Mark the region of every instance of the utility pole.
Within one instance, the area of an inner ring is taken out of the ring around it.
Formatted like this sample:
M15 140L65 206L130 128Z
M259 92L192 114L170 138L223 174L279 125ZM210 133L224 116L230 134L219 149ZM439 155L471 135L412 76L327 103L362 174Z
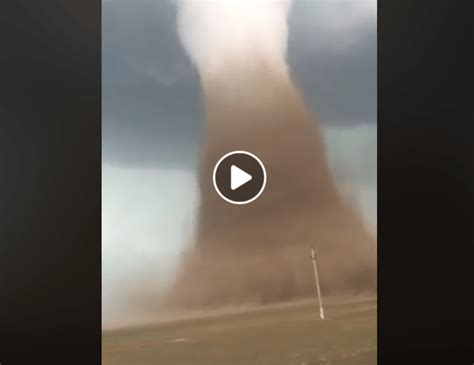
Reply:
M312 261L313 265L314 272L316 285L317 292L319 305L320 318L324 321L324 313L322 301L321 296L319 281L317 268L315 251L313 247L311 247L311 253L310 257Z

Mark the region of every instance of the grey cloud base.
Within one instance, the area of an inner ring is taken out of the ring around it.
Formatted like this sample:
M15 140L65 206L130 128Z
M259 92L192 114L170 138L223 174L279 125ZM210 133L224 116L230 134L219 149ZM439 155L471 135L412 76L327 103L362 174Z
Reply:
M189 169L195 167L197 149L202 133L202 116L198 74L181 47L176 30L176 16L174 6L169 2L121 2L111 1L103 3L103 158L105 162L131 166L170 167ZM353 126L366 123L375 123L376 117L376 19L370 18L347 28L333 23L328 24L328 16L347 11L347 6L309 1L296 1L289 19L289 36L288 59L294 80L303 90L307 105L320 116L322 126Z

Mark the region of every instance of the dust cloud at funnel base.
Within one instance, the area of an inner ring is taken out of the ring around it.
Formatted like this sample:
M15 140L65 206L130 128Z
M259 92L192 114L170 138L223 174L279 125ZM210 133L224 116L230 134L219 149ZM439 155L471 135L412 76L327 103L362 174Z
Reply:
M204 48L205 52L190 54L200 72L205 114L204 136L201 144L199 174L200 204L198 209L197 230L192 246L182 258L175 281L162 303L163 308L178 309L203 309L245 304L265 304L314 296L315 286L309 252L311 245L317 249L319 274L322 290L326 295L372 293L376 292L376 243L353 208L343 200L330 173L325 153L323 139L317 118L310 113L301 94L292 81L284 59L286 43L286 9L286 1L281 8L268 13L274 18L267 24L265 37L250 37L246 43L227 44L222 48ZM236 150L245 150L257 155L266 167L268 184L260 198L246 205L233 205L223 200L213 188L212 175L215 164L224 154ZM260 27L255 24L244 25L226 31L250 31L246 27ZM224 24L221 18L235 13L224 12L217 19ZM269 25L274 26L276 40L272 38ZM215 21L206 14L203 21ZM194 25L184 35L188 34L199 22L194 21ZM257 28L254 35L263 34ZM213 59L207 63L206 54ZM257 8L264 16L264 8ZM206 12L201 9L193 15Z

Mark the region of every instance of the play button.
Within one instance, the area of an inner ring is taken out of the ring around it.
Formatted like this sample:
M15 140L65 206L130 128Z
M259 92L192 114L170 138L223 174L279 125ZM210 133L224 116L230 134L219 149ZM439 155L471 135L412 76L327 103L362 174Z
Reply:
M233 151L223 156L216 164L213 173L213 180L214 186L219 196L229 203L236 204L246 204L251 202L258 198L262 193L265 187L266 181L266 172L263 163L254 155L245 151Z
M234 190L240 187L252 179L252 176L241 169L234 165L232 165L231 168L231 179L230 177L231 190Z

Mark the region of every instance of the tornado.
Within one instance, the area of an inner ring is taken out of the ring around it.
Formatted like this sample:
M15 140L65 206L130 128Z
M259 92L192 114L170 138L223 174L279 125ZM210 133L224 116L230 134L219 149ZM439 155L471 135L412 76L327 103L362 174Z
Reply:
M308 297L316 294L309 251L312 245L317 251L320 282L324 295L376 293L376 239L368 233L356 211L342 197L330 172L325 152L324 140L318 119L305 105L303 95L292 80L286 58L288 29L287 18L292 1L264 0L241 1L225 0L208 2L184 0L177 3L179 36L184 47L199 72L205 121L199 164L199 187L200 199L196 233L192 246L183 258L175 282L167 296L166 303L174 308L212 308L249 303L271 303ZM212 178L214 166L221 157L234 150L248 151L258 156L266 167L267 181L264 193L248 205L233 205L222 199L214 189Z

